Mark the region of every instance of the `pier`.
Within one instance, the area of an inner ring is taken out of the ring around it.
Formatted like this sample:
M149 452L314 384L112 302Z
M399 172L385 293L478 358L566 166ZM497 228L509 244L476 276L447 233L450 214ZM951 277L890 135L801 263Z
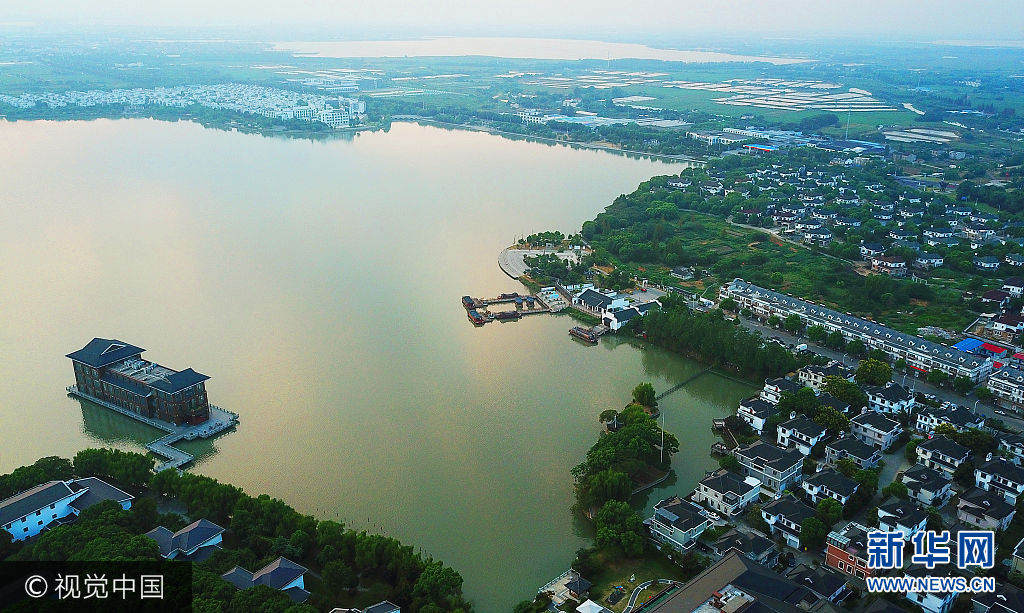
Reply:
M505 293L493 298L475 298L467 295L462 297L462 304L465 309L470 320L476 325L481 325L488 322L498 320L517 320L524 316L545 313L552 313L552 309L544 299L536 295L521 295L517 293ZM487 307L501 304L515 304L515 310L490 312Z
M171 446L179 441L211 438L237 425L239 418L238 414L210 404L209 419L199 424L190 426L179 426L172 423L142 415L82 392L74 384L66 388L69 395L80 398L109 409L163 431L168 434L145 445L147 450L165 460L154 468L154 473L169 469L179 469L195 460L193 455Z

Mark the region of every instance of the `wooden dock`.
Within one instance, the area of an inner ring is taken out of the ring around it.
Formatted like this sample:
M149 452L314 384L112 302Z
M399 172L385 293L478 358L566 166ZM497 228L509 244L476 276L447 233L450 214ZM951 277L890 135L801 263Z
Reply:
M492 321L515 320L528 315L554 312L547 302L537 295L521 295L517 293L511 293L492 298L476 298L468 296L463 297L462 304L473 322L478 325ZM487 310L489 306L500 304L515 304L515 311L499 311L493 314Z
M178 441L211 438L237 425L239 419L239 415L211 404L209 420L193 426L181 426L168 422L139 414L104 400L82 392L74 384L66 388L69 395L80 398L109 409L168 433L164 436L147 444L145 449L166 460L154 468L154 472L160 472L167 469L179 469L195 460L193 455L171 446Z

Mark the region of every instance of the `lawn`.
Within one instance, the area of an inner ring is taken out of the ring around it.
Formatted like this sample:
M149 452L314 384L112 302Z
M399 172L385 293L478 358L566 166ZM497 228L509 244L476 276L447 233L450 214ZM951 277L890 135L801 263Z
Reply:
M601 565L601 573L594 577L587 577L593 584L590 593L593 600L617 613L621 612L628 603L629 596L638 585L649 580L660 579L673 579L685 582L692 577L685 576L684 570L669 560L659 552L654 551L641 558L613 560L604 560ZM627 595L614 605L608 604L606 599L615 586L624 586ZM645 598L652 596L666 586L654 586L642 593L638 602L642 602ZM634 581L629 580L631 576L636 576Z

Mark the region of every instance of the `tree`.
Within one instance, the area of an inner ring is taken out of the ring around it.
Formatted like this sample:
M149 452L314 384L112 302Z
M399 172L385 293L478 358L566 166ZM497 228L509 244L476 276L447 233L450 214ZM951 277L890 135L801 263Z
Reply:
M836 468L840 473L849 478L853 478L859 469L856 463L852 459L846 458L836 461Z
M810 457L806 457L803 459L802 472L805 475L814 475L817 471L817 463Z
M962 375L955 378L952 383L953 389L960 394L967 394L974 386L974 382L968 377Z
M949 378L948 374L942 371L938 370L931 370L927 373L926 378L927 382L937 386L942 386Z
M935 506L929 506L926 510L928 517L926 526L927 530L938 532L942 531L944 527L943 519L940 511Z
M824 543L825 538L827 534L827 529L824 523L817 517L810 517L802 521L799 540L802 548L808 549L820 546Z
M821 344L828 338L828 332L824 327L819 325L814 325L807 328L806 335L809 340Z
M788 331L794 333L800 332L803 328L803 321L798 314L793 313L786 317L783 323L784 328Z
M975 481L974 473L975 469L974 461L968 460L957 467L954 472L953 477L954 482L965 488L969 488L974 485Z
M627 502L610 500L604 504L595 516L595 539L598 546L605 549L611 550L629 557L636 557L643 553L645 538L644 525L640 516Z
M862 385L871 385L880 386L891 381L892 375L892 369L890 365L882 361L873 358L869 358L861 362L858 366L855 376L856 381Z
M843 511L843 505L833 498L826 497L819 501L816 509L818 517L825 527L829 529L842 517Z
M848 417L833 407L829 406L825 406L820 409L814 419L815 422L834 433L847 430L850 425L850 421Z
M347 591L358 586L358 577L353 571L351 567L341 560L332 560L324 565L321 575L321 580L325 590L336 599L342 598Z
M907 486L902 481L894 481L881 490L883 498L894 497L905 499L909 498L909 494Z
M753 504L748 510L745 516L746 521L748 525L764 534L769 534L770 530L768 525L762 515L762 507L758 504Z
M866 351L866 347L862 340L855 339L846 344L846 351L851 355L855 356L859 356L863 355Z
M732 455L726 455L719 458L719 463L721 467L735 474L741 474L742 470L740 463L736 457Z
M833 375L825 378L823 390L841 402L848 404L855 411L867 405L867 397L865 393L857 384L839 376Z
M878 527L879 525L878 507L870 507L865 513L864 520L868 527Z
M917 461L916 449L924 439L920 438L912 438L907 443L905 450L905 458L909 461L913 463Z
M774 328L779 328L782 323L782 319L778 315L772 314L767 320L768 325Z
M728 297L720 301L719 306L722 310L733 312L735 312L739 306L736 300L730 297Z
M657 406L656 395L652 384L648 382L644 382L637 385L633 390L633 402L648 408L653 408Z
M835 331L827 335L826 342L826 346L833 349L842 350L846 344L844 336L839 331Z
M813 390L808 387L804 387L794 392L785 392L781 395L777 405L777 409L780 414L786 416L791 412L807 415L813 415L819 403L819 401Z
M601 412L599 416L599 420L601 423L605 423L613 421L618 415L618 411L614 409L608 409Z

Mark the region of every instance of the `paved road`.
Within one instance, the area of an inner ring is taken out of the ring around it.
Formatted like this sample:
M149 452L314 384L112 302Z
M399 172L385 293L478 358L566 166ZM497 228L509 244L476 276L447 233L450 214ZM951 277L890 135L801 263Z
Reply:
M637 586L631 595L627 605L623 611L623 613L630 613L634 606L640 594L649 587L654 584L669 584L676 583L675 581L668 579L659 579L657 580L651 580L643 583Z
M913 390L929 394L934 394L940 400L953 402L973 408L986 417L999 419L1009 426L1024 430L1024 419L1008 415L999 415L995 413L995 408L976 399L967 398L947 389L937 387L921 379L907 375L900 375L895 378L896 382L905 385ZM775 337L789 344L807 344L808 348L831 359L837 360L851 367L856 367L858 359L836 350L814 344L805 338L794 335L782 330L777 330L758 321L740 316L741 322L746 328L760 332L764 337Z

